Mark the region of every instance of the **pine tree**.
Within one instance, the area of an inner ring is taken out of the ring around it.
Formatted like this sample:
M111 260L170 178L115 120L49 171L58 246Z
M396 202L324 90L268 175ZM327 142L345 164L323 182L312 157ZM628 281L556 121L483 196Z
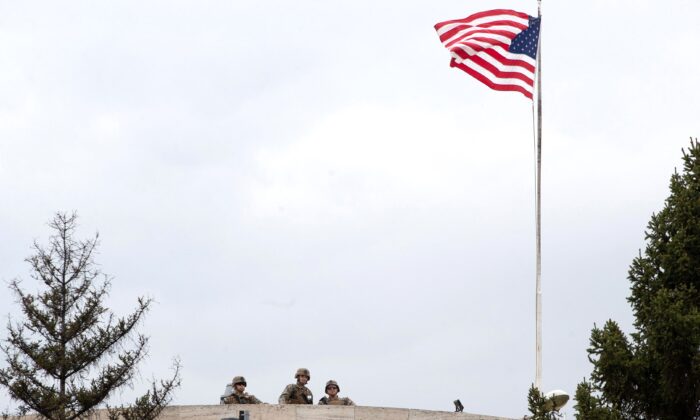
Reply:
M577 387L575 398L577 403L574 407L577 412L575 416L577 420L622 420L622 418L618 412L608 407L605 407L600 399L594 395L592 385L584 379Z
M559 413L553 410L553 402L550 400L537 388L532 384L528 392L528 409L532 415L530 416L526 416L526 419L531 420L555 420L560 417Z
M628 299L633 309L635 330L628 338L614 321L608 321L602 329L593 328L588 354L593 368L588 396L599 395L596 405L628 418L663 419L687 419L700 418L700 144L692 138L690 146L683 154L683 171L672 175L670 183L670 195L659 213L652 216L645 233L646 249L632 261L628 278L631 283L631 294ZM582 389L582 398L586 398L586 389ZM591 419L595 417L578 417L582 419Z
M31 265L31 278L39 282L41 289L35 294L24 292L19 280L11 281L10 288L16 296L24 316L24 320L8 322L8 336L1 347L7 362L7 367L0 370L0 385L6 388L11 398L19 402L21 412L32 410L44 418L54 420L68 420L83 418L104 401L116 390L130 383L138 372L137 365L146 355L148 338L135 329L151 306L152 299L138 298L134 312L122 318L115 317L103 304L110 288L110 279L102 273L94 261L99 236L81 241L74 239L77 215L57 213L49 224L53 232L46 247L34 242L34 254L25 260ZM174 378L166 383L179 384L179 377L177 369Z
M160 386L157 385L155 381L151 384L151 388L143 395L137 398L133 405L124 405L117 407L111 407L107 406L108 414L108 420L154 420L161 414L162 410L170 404L173 391L180 386L179 372L180 370L180 364L176 361L174 365L174 373L172 379L160 381Z

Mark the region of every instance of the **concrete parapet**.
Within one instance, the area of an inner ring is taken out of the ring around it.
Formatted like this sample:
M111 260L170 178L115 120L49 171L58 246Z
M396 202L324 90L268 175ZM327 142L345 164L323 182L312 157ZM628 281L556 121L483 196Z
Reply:
M239 412L244 410L250 412L250 420L515 420L507 418L473 414L410 409L355 406L324 406L260 404L262 405L210 405L172 406L165 409L158 420L221 420L225 418L239 419ZM98 410L91 418L95 420L106 420L107 417L104 410ZM21 420L35 420L36 416L23 416Z

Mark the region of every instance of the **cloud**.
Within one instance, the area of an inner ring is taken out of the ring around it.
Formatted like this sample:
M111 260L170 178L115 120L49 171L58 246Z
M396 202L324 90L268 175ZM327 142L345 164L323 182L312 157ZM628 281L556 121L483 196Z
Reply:
M505 129L492 132L466 126L458 111L469 113L469 109L441 113L433 108L374 104L355 106L338 110L309 127L299 140L291 142L285 147L260 150L256 156L257 177L251 181L249 217L271 219L283 218L291 223L312 224L320 221L335 222L355 218L371 218L387 210L406 207L433 208L453 199L463 190L477 191L486 188L479 182L486 177L492 182L489 188L510 182L509 176L498 168L516 166L530 172L522 162L522 147L499 147L518 135L512 130Z

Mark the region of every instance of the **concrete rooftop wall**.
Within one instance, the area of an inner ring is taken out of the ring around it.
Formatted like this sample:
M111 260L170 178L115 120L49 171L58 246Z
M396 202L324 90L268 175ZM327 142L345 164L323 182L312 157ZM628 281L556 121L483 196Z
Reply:
M211 405L189 406L175 406L169 407L160 415L159 420L221 420L225 418L239 419L239 410L247 410L250 414L250 420L514 420L506 418L465 413L457 413L398 408L327 406L287 405ZM107 418L103 410L99 410L93 418L103 420ZM34 420L35 416L24 416L22 420Z

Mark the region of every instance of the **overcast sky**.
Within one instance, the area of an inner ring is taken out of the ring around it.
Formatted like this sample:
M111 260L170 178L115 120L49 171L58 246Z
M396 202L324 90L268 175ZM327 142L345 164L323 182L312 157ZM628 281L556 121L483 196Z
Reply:
M47 223L55 211L79 211L82 238L99 231L102 243L97 261L114 280L108 305L125 316L145 294L157 300L140 330L151 336L149 359L140 367L144 379L168 376L171 358L181 357L184 378L173 404L214 404L233 375L245 375L250 393L273 403L298 367L309 367L316 400L330 377L340 382L342 394L363 405L453 410L452 400L460 398L468 412L515 417L526 414L526 393L535 375L534 174L531 102L518 93L495 92L449 65L449 56L433 30L434 23L497 7L537 14L536 1L320 1L1 1L0 15L0 282L21 278L28 290L36 290L25 262L33 240L46 241ZM543 3L543 388L572 392L591 369L586 353L591 327L612 318L631 331L627 268L644 244L644 230L651 214L662 207L671 173L681 164L681 149L700 133L700 4L695 0L596 0ZM0 287L1 316L21 316L7 287ZM0 389L0 408L12 407L6 392Z

